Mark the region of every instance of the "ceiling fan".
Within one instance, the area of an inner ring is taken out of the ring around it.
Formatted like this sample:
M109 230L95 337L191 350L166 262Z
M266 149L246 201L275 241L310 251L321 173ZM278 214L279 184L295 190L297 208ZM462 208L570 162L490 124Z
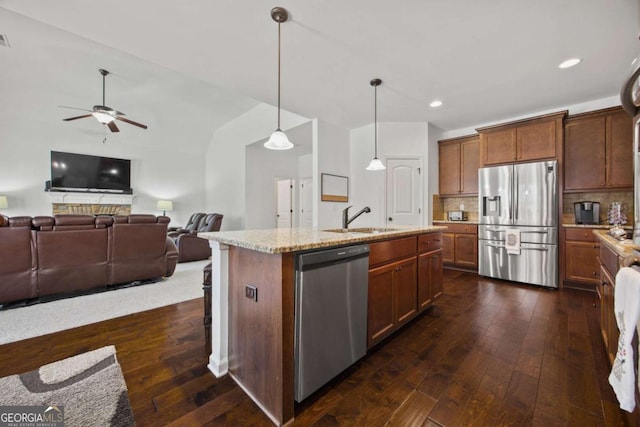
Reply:
M63 119L63 121L70 121L93 116L101 123L109 128L111 132L120 132L114 120L118 120L147 130L147 125L133 121L124 117L126 115L119 111L113 109L105 105L105 79L109 72L109 71L100 68L99 71L102 76L102 105L94 105L92 110L61 106L64 108L69 108L87 111L90 113L88 114Z

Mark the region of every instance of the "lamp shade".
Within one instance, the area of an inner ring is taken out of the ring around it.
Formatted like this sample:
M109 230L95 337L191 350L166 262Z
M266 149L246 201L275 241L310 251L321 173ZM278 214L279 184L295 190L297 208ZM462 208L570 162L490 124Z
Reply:
M366 170L373 171L385 170L386 168L382 162L376 157L374 157L369 164L366 169Z
M8 201L6 196L1 196L0 194L0 209L7 209L8 207Z
M167 211L171 211L173 210L173 206L172 201L168 200L158 200L157 203L157 210Z
M285 133L279 129L278 129L272 133L268 141L264 145L264 147L273 150L285 150L293 148L294 146L288 139Z

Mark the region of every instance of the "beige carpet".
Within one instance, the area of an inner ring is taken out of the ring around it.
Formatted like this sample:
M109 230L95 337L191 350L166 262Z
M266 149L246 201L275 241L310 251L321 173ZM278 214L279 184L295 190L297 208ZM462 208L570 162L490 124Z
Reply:
M51 417L46 420L63 420L63 423L19 423L15 425L63 425L67 427L78 426L136 426L128 397L127 388L120 366L117 361L115 347L108 346L43 366L32 372L0 378L0 412L13 413L7 406L18 406L29 407L19 412L26 413L35 412L36 416Z
M203 278L202 269L210 260L178 264L173 276L154 283L80 296L23 307L13 308L0 311L0 344L4 344L51 333L147 310L197 298L203 297L202 284Z

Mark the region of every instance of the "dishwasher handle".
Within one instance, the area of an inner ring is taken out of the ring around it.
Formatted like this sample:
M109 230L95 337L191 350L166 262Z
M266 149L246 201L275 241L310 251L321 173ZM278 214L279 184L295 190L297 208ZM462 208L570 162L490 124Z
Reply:
M296 270L301 271L305 271L342 263L369 256L369 245L367 244L358 245L345 247L304 253L297 256L296 263Z

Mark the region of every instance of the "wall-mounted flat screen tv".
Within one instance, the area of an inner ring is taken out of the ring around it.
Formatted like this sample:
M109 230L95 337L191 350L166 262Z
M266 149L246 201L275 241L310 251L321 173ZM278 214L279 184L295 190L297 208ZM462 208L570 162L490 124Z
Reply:
M51 151L51 188L61 190L79 190L100 191L131 192L130 177L130 160L71 153Z

